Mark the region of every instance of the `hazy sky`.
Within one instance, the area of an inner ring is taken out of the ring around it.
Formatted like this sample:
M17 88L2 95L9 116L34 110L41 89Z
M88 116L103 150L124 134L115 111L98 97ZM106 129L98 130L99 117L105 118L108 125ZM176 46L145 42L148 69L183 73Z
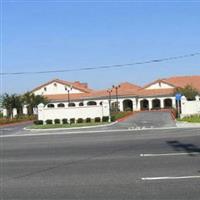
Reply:
M187 54L189 53L200 52L200 1L181 1L174 3L169 1L149 2L145 1L141 2L133 1L58 1L17 1L4 0L2 4L2 45L2 71L7 72L30 71L53 70L116 64L120 64L146 60ZM141 85L159 78L167 77L177 75L200 75L200 56L199 56L161 63L147 64L116 69L47 74L33 75L21 75L5 76L1 77L3 84L3 92L16 93L20 93L30 90L38 85L54 78L58 78L70 81L78 81L87 82L93 88L99 89L108 87L121 82L127 81Z

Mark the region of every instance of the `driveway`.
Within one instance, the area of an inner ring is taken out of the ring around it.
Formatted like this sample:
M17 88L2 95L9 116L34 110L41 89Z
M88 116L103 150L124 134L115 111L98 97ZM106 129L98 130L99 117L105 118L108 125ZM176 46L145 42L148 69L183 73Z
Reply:
M135 115L133 115L123 121L118 123L113 126L116 128L154 128L171 127L176 127L176 124L173 118L172 117L170 112L165 111L159 112L161 111L148 111L144 112L140 112Z

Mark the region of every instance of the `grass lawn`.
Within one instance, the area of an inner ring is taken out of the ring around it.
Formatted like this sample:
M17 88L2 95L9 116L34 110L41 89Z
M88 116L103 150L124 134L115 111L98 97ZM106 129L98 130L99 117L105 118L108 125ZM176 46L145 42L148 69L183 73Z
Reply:
M185 117L181 119L177 119L178 121L182 121L194 123L200 123L200 115L195 115L191 116Z
M60 128L66 128L81 127L94 126L98 125L102 125L109 124L108 122L101 122L97 123L79 123L68 125L70 124L53 124L37 125L33 125L26 127L29 129L45 129Z

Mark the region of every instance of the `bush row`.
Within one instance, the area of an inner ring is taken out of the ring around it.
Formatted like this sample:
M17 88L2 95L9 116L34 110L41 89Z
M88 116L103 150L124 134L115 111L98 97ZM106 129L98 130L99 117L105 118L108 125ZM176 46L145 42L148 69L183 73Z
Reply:
M55 119L53 120L49 119L45 121L45 123L44 122L43 120L38 120L34 121L34 124L37 125L49 124L67 124L82 123L91 123L93 121L97 123L100 122L107 122L109 121L109 117L107 116L103 116L102 119L99 117L95 117L94 119L88 118L85 119L85 120L82 118L78 118L76 121L75 118L71 118L70 120L66 119L66 118L61 120L59 119Z

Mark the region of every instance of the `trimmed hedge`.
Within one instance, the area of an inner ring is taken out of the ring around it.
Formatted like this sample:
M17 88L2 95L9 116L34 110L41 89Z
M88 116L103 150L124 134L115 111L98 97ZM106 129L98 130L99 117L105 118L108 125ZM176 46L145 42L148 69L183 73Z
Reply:
M43 125L43 120L35 120L34 123L36 125Z
M76 123L75 122L75 118L71 118L70 120L70 124Z
M47 121L46 119L46 124L53 124L53 121L49 119Z
M87 123L91 123L91 118L86 118L85 122Z
M68 119L64 118L63 120L62 118L62 123L64 124L68 124Z
M77 121L77 123L83 123L85 121L81 118L78 118Z
M54 122L56 124L60 124L60 119L55 119Z
M108 122L109 120L109 116L103 116L102 118L102 122Z
M99 117L95 117L94 121L97 122L101 122L101 118Z

